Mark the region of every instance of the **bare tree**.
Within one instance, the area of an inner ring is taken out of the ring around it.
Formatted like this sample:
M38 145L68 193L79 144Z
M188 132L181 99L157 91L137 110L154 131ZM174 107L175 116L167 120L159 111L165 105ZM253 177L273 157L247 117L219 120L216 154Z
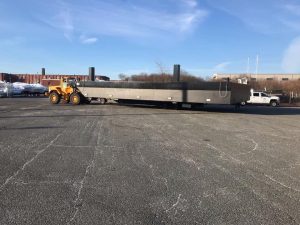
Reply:
M119 74L118 76L120 80L126 80L127 76L128 75L121 73L123 74Z
M165 67L162 62L156 61L155 63L158 68L161 75L167 74Z

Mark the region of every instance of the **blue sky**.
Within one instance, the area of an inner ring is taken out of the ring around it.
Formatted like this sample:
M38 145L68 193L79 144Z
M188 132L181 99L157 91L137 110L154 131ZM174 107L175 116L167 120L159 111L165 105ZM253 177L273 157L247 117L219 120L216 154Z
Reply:
M256 72L256 55L260 55L258 72L263 73L300 72L300 0L42 0L0 0L0 72L23 73L35 73L40 72L40 68L45 67L47 73L58 74L87 74L89 66L95 66L98 74L108 75L113 79L117 79L120 73L131 74L145 72L172 71L172 64L181 64L183 69L194 75L205 77L210 76L214 73L242 73L247 72L248 56L250 59L249 72Z

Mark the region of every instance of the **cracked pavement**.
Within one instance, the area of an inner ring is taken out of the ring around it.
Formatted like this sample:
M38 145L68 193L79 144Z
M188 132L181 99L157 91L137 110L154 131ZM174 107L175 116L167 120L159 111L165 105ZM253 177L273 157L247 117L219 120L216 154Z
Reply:
M209 107L199 110L177 110L148 107L123 106L114 104L102 105L95 104L75 106L69 105L50 105L46 98L14 98L12 99L0 99L0 224L159 224L300 224L300 108L243 107L238 113L230 107Z

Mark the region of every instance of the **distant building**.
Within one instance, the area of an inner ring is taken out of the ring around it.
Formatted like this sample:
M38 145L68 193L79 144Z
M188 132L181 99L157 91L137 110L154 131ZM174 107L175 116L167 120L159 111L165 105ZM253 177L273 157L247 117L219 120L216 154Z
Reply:
M88 75L53 75L31 74L18 74L0 73L0 81L4 81L13 83L14 82L22 82L31 84L38 83L39 83L45 86L54 85L55 85L59 84L60 78L63 77L74 77L78 80L88 80ZM96 80L110 81L110 78L106 76L96 75Z
M256 74L232 74L228 73L230 74L214 74L212 78L214 80L220 80L225 79L236 80L245 78L249 81L280 81L278 82L291 81L300 80L300 74Z

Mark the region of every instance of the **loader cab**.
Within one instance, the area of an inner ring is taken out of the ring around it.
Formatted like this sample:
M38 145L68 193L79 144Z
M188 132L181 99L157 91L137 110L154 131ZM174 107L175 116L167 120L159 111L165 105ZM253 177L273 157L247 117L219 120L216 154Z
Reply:
M67 78L62 78L61 84L62 88L67 88L68 85Z
M73 87L77 86L76 85L76 81L77 82L75 78L65 77L63 79L62 77L61 84L62 88Z

